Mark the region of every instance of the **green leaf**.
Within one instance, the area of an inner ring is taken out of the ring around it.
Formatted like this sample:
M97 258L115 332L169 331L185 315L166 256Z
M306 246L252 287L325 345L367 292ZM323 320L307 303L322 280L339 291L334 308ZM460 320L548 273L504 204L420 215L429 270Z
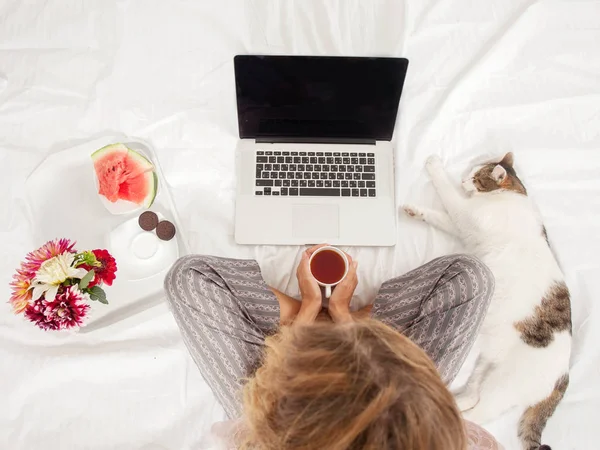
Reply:
M89 289L90 295L90 299L104 304L108 304L104 290L98 286L93 286L93 287Z
M86 289L93 278L94 276L94 270L89 270L80 281L79 284L79 288L82 289Z

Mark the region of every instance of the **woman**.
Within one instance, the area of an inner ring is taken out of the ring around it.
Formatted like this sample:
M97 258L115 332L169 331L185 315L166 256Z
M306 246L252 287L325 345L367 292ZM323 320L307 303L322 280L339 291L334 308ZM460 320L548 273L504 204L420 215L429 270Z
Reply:
M357 284L356 264L349 256L350 268L348 275L333 291L327 312L333 324L322 321L321 291L310 271L308 262L317 245L303 253L297 272L301 302L265 285L256 261L226 259L208 256L189 256L178 260L164 280L167 297L186 344L206 381L231 419L237 419L236 445L244 448L281 450L294 449L393 449L438 450L493 449L498 448L489 434L471 424L464 425L451 395L444 386L453 380L471 348L493 294L493 276L481 262L471 256L455 255L441 257L406 274L383 283L373 304L362 315L371 314L374 320L362 318L350 312L350 302Z

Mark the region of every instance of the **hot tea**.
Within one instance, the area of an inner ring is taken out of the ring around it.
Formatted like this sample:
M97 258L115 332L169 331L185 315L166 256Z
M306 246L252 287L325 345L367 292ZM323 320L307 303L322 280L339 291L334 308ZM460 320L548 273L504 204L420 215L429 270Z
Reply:
M340 281L344 277L346 270L345 261L341 255L334 251L326 249L314 254L310 266L311 274L320 282L324 284L334 284Z

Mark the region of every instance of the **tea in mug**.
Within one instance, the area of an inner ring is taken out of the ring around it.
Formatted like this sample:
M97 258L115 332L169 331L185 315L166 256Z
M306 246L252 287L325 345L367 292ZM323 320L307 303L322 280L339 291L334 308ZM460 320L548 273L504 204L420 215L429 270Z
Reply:
M335 251L326 249L319 252L314 255L311 261L310 268L312 274L318 281L324 284L334 284L340 281L344 276L346 269L345 261L341 255Z

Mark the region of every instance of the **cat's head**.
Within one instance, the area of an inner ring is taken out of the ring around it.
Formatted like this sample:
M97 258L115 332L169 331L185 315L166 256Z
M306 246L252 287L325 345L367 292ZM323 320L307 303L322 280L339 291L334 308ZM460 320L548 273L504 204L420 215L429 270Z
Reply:
M468 194L477 193L488 193L496 191L512 191L523 195L527 195L526 189L513 168L514 156L512 152L508 152L499 162L492 162L474 167L468 176L462 183L463 188Z

